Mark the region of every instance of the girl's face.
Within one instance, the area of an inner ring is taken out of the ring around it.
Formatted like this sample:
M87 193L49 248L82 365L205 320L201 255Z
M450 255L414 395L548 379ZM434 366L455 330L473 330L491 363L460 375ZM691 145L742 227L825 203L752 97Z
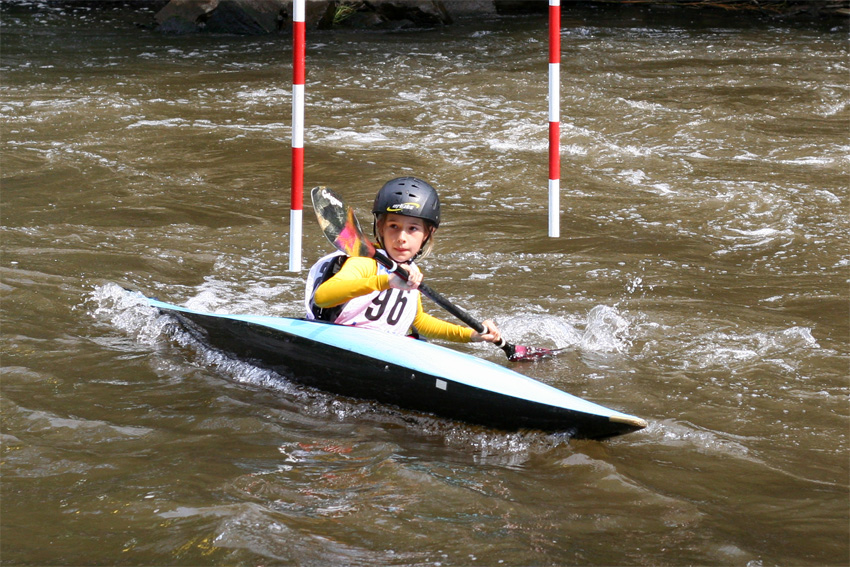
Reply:
M379 228L386 251L392 259L399 263L406 262L414 258L431 232L425 221L417 218L400 215L393 213L388 213L379 224Z

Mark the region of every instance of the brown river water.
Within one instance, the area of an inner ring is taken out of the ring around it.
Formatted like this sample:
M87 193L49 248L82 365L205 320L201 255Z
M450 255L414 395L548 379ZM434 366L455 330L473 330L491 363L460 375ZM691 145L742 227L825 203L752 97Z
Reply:
M221 312L301 316L305 272L288 272L291 43L290 37L164 36L134 24L152 14L3 4L0 118L2 125L2 563L9 565L847 565L850 560L848 324L850 97L847 27L840 23L773 22L694 11L566 9L563 16L561 238L547 237L547 52L545 16L489 19L406 33L309 33L305 186L329 185L347 198L367 226L371 199L382 182L397 175L422 175L442 191L444 220L434 255L422 265L428 284L480 318L494 317L514 343L567 349L558 358L515 365L487 344L457 346L581 397L648 420L647 429L605 441L581 441L533 432L504 433L318 392L208 349L142 305L132 289L170 302ZM331 250L305 208L304 267Z

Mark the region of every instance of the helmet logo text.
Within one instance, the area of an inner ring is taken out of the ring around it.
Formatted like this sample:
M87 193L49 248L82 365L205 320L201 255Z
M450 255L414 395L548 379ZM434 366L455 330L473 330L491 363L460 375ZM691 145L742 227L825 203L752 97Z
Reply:
M420 208L420 204L411 202L407 202L405 203L398 203L391 205L386 208L387 212L395 212L410 211L415 210Z

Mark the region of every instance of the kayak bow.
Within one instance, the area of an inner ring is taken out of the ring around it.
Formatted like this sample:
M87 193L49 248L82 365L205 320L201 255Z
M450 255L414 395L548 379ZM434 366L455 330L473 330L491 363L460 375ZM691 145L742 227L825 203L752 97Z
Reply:
M601 439L646 428L644 420L587 401L491 362L431 343L372 330L299 319L249 315L208 314L148 298L149 305L178 320L185 329L202 342L236 358L273 371L302 384L335 394L370 400L470 423L511 431L530 429L553 433L564 433L577 438Z

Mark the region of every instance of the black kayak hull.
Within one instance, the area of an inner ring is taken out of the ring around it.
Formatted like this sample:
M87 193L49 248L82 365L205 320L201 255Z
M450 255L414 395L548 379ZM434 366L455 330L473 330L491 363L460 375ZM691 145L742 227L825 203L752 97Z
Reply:
M600 439L635 431L647 426L643 420L580 399L500 366L453 350L408 338L321 322L294 319L248 316L233 316L199 312L151 300L151 304L163 312L176 317L187 330L200 341L238 359L275 372L302 384L330 393L387 404L474 424L510 431L530 429L582 438ZM434 360L430 367L386 354L391 350L414 351L419 359ZM470 382L470 372L478 377Z

